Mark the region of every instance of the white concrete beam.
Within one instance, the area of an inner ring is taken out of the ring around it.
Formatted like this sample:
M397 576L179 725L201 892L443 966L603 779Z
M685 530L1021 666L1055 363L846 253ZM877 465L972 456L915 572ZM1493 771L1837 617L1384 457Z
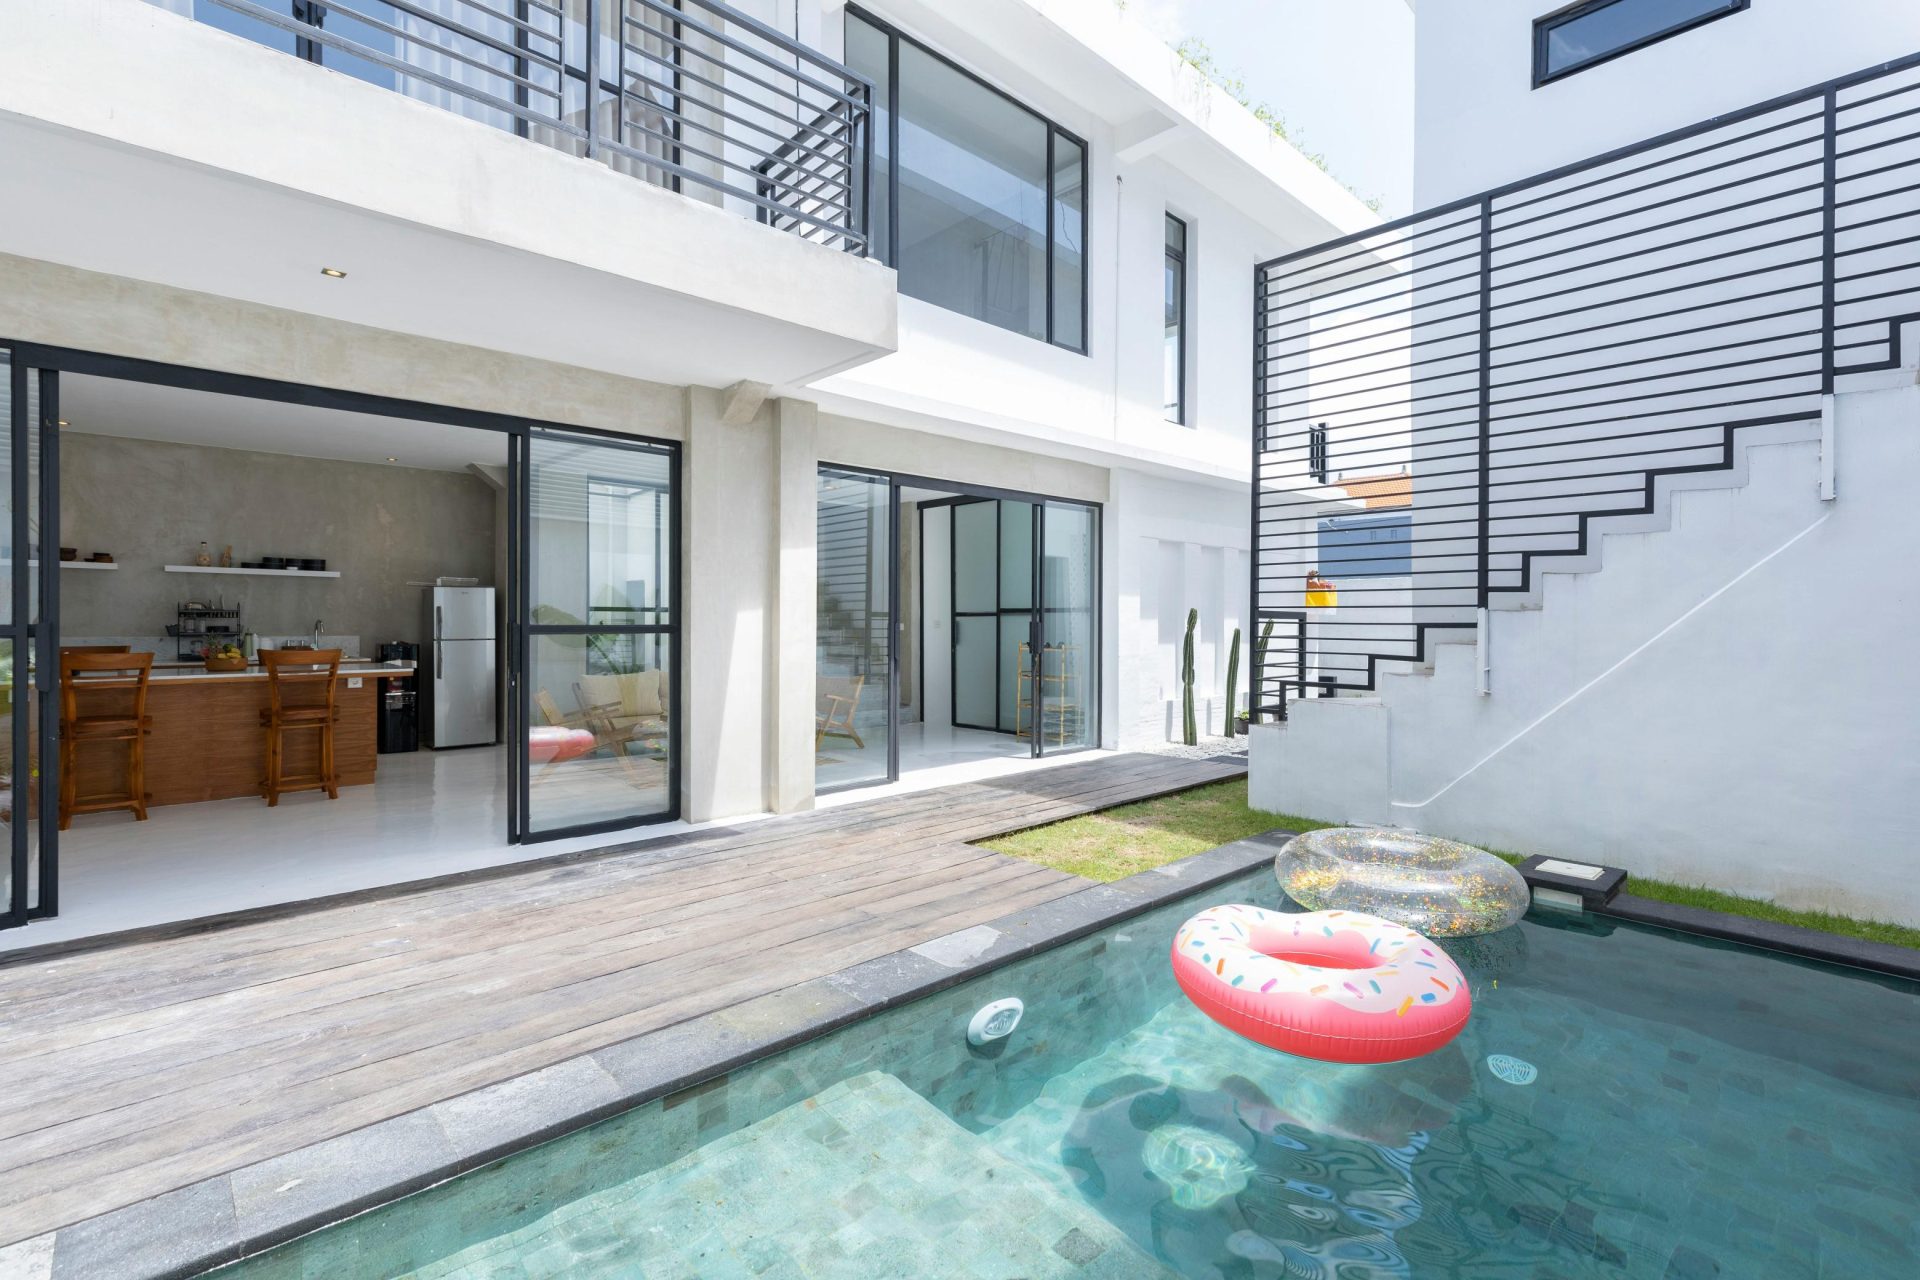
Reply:
M730 426L743 426L753 421L772 389L769 383L743 380L735 383L722 392L721 422Z
M1182 121L1157 111L1151 111L1123 123L1114 130L1115 159L1122 164L1132 164L1158 152L1177 139L1187 130Z

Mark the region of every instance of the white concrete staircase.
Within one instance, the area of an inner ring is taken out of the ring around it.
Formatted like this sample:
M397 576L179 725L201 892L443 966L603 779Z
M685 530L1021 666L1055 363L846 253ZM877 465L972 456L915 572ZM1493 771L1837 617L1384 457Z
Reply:
M1536 558L1527 591L1495 594L1487 627L1490 693L1478 695L1474 631L1441 632L1427 663L1384 666L1375 696L1294 702L1288 723L1258 727L1252 742L1253 799L1259 806L1313 817L1421 828L1504 847L1606 859L1646 874L1686 878L1828 906L1886 908L1883 895L1806 857L1795 824L1817 820L1860 839L1916 812L1916 795L1886 782L1888 753L1916 761L1893 772L1920 786L1920 677L1909 652L1920 616L1914 507L1920 488L1920 393L1909 370L1900 388L1840 395L1835 409L1836 501L1823 501L1821 425L1814 421L1743 428L1728 469L1658 478L1650 514L1592 518L1584 555ZM1920 878L1903 866L1910 913L1920 916ZM1701 836L1701 812L1723 815L1722 836Z

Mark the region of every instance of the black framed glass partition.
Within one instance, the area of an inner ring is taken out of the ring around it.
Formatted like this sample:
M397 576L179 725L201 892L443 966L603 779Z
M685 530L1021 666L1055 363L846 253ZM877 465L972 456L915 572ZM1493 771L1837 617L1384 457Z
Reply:
M498 749L508 758L501 836L510 843L602 831L677 818L681 788L679 445L479 411L47 345L0 335L0 835L0 928L54 915L59 909L59 821L61 772L58 662L63 603L60 591L62 404L78 404L87 385L114 382L452 427L477 429L506 452L505 553L497 584L504 599L501 657L506 667L506 740L460 744Z
M522 550L525 588L518 669L526 754L519 770L521 836L542 839L667 819L677 814L679 757L677 555L677 448L640 440L531 428L515 468L522 502Z
M1031 679L1032 721L1037 755L1095 747L1098 743L1097 672L1099 668L1099 512L1091 506L1050 500L1040 507L1038 562L1039 606L1037 671Z
M823 466L817 474L817 568L815 711L815 788L821 792L890 780L896 770L892 714L895 508L892 483L887 477Z
M845 60L851 69L873 81L875 133L871 214L873 251L898 270L901 293L1082 354L1086 353L1087 150L1085 143L1010 95L863 10L848 6L845 23Z
M57 475L58 385L56 372L29 366L15 351L0 346L0 802L6 847L0 851L0 928L55 914L58 904L58 824L42 820L57 810L58 786L56 724L51 703L55 634L52 619L57 616L57 553L41 547L43 529L57 527Z
M960 759L1021 758L1092 748L1099 744L1100 506L932 479L823 464L817 472L817 600L815 715L815 791L822 793L898 780L904 767L930 770Z

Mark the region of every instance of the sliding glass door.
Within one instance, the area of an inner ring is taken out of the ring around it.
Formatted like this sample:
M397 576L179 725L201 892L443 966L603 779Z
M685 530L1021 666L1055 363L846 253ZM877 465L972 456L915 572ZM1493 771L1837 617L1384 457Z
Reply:
M0 347L0 826L4 826L5 849L0 852L0 927L16 926L57 911L57 823L44 820L57 811L58 781L57 717L52 703L57 607L58 538L42 538L43 529L57 529L57 373L26 366Z
M531 841L672 818L678 813L679 773L677 530L677 450L670 445L532 428L514 465L523 591L510 606L517 615L517 835Z
M1098 744L1097 703L1099 580L1098 564L1099 510L1087 505L1050 500L1042 503L1037 567L1040 603L1038 627L1039 641L1032 710L1036 755L1090 748Z
M815 712L815 791L821 793L897 780L901 772L902 718L913 721L904 735L917 760L948 751L947 730L965 731L964 748L975 757L1056 754L1099 744L1099 506L823 464L817 479L817 600ZM916 514L902 550L903 502ZM940 741L931 751L920 746L930 733Z
M823 466L817 478L817 566L815 714L815 789L821 792L891 780L896 770L893 724L894 551L897 518L892 483L887 477Z

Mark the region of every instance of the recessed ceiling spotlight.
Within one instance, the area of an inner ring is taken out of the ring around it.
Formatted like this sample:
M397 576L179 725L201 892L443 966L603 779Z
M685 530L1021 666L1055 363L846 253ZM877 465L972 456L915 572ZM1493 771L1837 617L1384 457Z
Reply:
M397 457L390 456L386 458L386 462L393 463L397 463Z
M321 274L330 278L338 279L342 279L346 278L347 273L343 270L333 267L321 267Z
M62 418L57 420L56 425L61 428L64 428L70 425L68 420Z

